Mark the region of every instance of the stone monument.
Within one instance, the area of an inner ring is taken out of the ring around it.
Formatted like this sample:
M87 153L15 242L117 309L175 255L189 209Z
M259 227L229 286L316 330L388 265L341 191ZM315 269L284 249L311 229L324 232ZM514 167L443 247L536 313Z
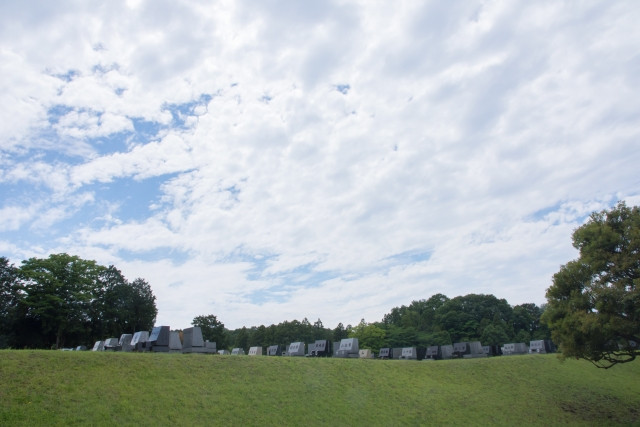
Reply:
M267 356L281 356L282 354L282 350L280 345L272 345L267 348Z
M132 351L133 347L131 344L132 338L133 338L133 334L122 334L118 342L118 346L121 351L129 352Z
M290 344L287 352L287 356L305 356L305 343L303 342L295 342Z
M134 333L130 343L132 347L132 351L147 351L146 344L148 340L149 336L149 331L139 331Z
M327 340L316 340L315 342L313 356L318 357L327 357L331 356L331 341Z
M248 355L251 356L262 356L263 354L263 348L260 346L253 346L255 347L250 347Z
M149 351L158 352L168 352L170 349L170 345L171 335L169 326L155 326L152 331L147 342L147 347Z
M347 358L359 358L359 344L357 338L345 338L340 341L339 349L336 354L336 357Z

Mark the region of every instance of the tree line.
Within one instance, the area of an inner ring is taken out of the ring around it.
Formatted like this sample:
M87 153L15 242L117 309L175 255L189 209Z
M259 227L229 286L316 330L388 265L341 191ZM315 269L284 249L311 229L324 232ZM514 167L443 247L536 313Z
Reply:
M442 294L437 294L427 299L413 301L407 306L395 307L379 321L367 323L363 318L359 324L345 326L340 322L335 329L325 328L320 319L312 323L307 319L287 321L267 326L263 325L229 330L213 315L195 317L191 324L202 327L204 338L218 342L218 348L248 348L254 346L286 345L300 341L308 343L323 339L337 342L344 338L357 337L361 347L375 350L387 347L397 347L443 345L464 341L480 341L485 345L500 345L510 342L524 342L528 344L530 340L551 339L550 331L540 320L544 308L531 303L512 306L503 299L499 299L492 295L472 294L450 298Z
M0 257L0 348L59 348L90 343L108 336L116 336L141 330L149 330L153 327L157 314L156 299L149 284L141 277L129 282L115 266L102 266L93 261L62 253L51 255L47 258L30 258L17 267L9 263L8 258Z

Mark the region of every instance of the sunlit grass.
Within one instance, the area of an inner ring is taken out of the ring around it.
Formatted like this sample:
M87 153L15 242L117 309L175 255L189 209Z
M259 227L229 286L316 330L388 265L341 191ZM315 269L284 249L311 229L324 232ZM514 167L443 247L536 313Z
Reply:
M583 361L568 360L562 363L553 355L539 355L432 362L232 356L41 351L0 351L0 425L130 425L134 424L179 425L423 425L427 424L518 425L580 424L587 425L640 423L640 362L618 366L605 371Z

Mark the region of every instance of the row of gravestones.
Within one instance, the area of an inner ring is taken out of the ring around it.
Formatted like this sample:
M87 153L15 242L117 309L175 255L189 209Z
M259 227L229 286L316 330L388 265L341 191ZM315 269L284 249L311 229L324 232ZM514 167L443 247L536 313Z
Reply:
M141 351L195 353L216 353L216 343L203 340L201 327L186 328L183 332L183 343L178 331L170 331L169 326L155 326L151 333L140 331L133 334L123 334L120 339L114 338L96 342L92 351ZM547 340L530 341L530 347L523 343L510 343L503 346L482 346L480 342L462 342L451 345L421 347L381 348L378 355L380 359L431 360L458 358L473 358L500 355L511 355L531 353L549 353L555 351L553 343ZM325 357L331 356L343 358L373 358L373 353L368 349L359 349L358 338L346 338L333 344L327 340L318 340L308 345L305 353L305 342L293 342L284 350L278 345L268 346L266 356L292 356ZM263 347L251 347L248 354L252 356L263 355ZM230 355L244 355L244 349L234 348ZM220 350L219 354L228 354L227 350Z
M120 338L109 338L103 341L96 341L92 350L97 351L140 351L186 353L216 353L216 343L203 340L202 332L200 327L191 327L183 330L183 341L182 343L179 331L171 331L169 326L156 326L152 330L150 335L148 331L139 331L133 334L122 334Z
M317 340L313 343L307 345L303 342L294 342L284 348L279 345L273 345L266 348L266 356L319 357L328 357L330 356L348 358L371 357L371 350L359 350L358 338L347 338L333 343L328 340ZM263 347L256 346L249 349L248 355L253 356L259 356L264 355L263 351ZM245 355L244 349L240 348L234 348L230 354L233 355Z

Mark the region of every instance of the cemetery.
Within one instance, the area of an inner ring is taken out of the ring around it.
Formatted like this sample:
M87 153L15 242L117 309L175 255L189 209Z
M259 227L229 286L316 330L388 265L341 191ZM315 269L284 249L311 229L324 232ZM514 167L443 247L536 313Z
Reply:
M334 343L328 340L316 340L307 344L301 341L293 342L286 346L275 344L264 348L260 346L251 346L246 353L244 348L234 348L230 351L226 349L217 349L216 342L204 341L201 328L196 326L179 331L171 331L169 326L155 326L150 333L146 331L138 331L133 334L122 334L119 339L109 338L95 342L91 350L96 351L147 352L174 353L192 353L241 356L243 355L254 356L325 357L364 359L432 361L438 360L479 358L492 356L554 353L556 349L550 340L535 340L528 343L507 343L502 346L483 346L479 341L467 342L459 342L448 345L421 347L401 347L395 348L387 347L378 349L377 353L372 349L360 349L358 338L346 338ZM77 348L64 350L87 350L83 345Z

